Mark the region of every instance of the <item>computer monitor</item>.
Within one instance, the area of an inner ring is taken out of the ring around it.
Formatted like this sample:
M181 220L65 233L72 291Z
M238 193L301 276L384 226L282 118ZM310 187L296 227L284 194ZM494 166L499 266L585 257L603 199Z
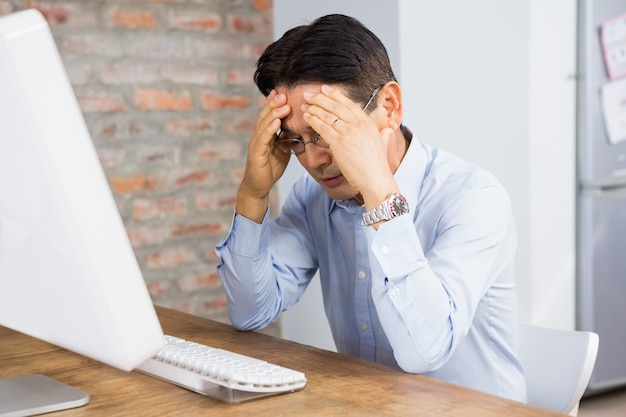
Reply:
M41 14L33 9L0 17L0 324L128 372L156 353L163 345L163 332L121 218L47 23Z

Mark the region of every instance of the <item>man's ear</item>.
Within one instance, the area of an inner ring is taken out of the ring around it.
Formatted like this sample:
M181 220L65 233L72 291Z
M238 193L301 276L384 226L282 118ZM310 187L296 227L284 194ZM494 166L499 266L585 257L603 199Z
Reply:
M398 83L394 81L389 81L380 89L379 93L378 104L384 108L385 114L388 121L393 120L398 127L402 122L402 94L401 89Z

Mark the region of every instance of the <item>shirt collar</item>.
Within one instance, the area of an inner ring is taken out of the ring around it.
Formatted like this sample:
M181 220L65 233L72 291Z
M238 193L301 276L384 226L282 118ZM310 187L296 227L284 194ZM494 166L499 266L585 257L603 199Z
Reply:
M406 153L398 168L394 174L397 183L401 193L408 201L411 213L414 213L418 202L418 196L422 186L425 177L428 161L427 155L425 149L419 141L413 138L410 142ZM411 131L405 128L407 138L414 136Z

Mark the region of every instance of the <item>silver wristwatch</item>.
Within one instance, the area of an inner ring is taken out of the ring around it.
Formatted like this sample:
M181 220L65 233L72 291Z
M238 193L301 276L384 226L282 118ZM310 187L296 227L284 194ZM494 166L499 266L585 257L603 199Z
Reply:
M385 201L384 201L378 206L370 210L363 214L362 221L362 226L369 226L384 220L390 220L398 216L409 213L409 206L405 197L398 193L391 193Z

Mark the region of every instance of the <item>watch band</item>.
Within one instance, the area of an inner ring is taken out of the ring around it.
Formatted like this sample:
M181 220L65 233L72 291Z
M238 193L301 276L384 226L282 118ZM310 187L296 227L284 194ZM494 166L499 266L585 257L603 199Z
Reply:
M386 200L378 206L372 209L363 214L362 221L363 226L369 226L373 224L377 223L388 218L389 214L384 212L387 206L388 200Z
M400 194L396 193L391 193L380 205L364 213L362 217L362 226L369 226L384 220L389 220L398 216L409 212L408 204L406 198Z

